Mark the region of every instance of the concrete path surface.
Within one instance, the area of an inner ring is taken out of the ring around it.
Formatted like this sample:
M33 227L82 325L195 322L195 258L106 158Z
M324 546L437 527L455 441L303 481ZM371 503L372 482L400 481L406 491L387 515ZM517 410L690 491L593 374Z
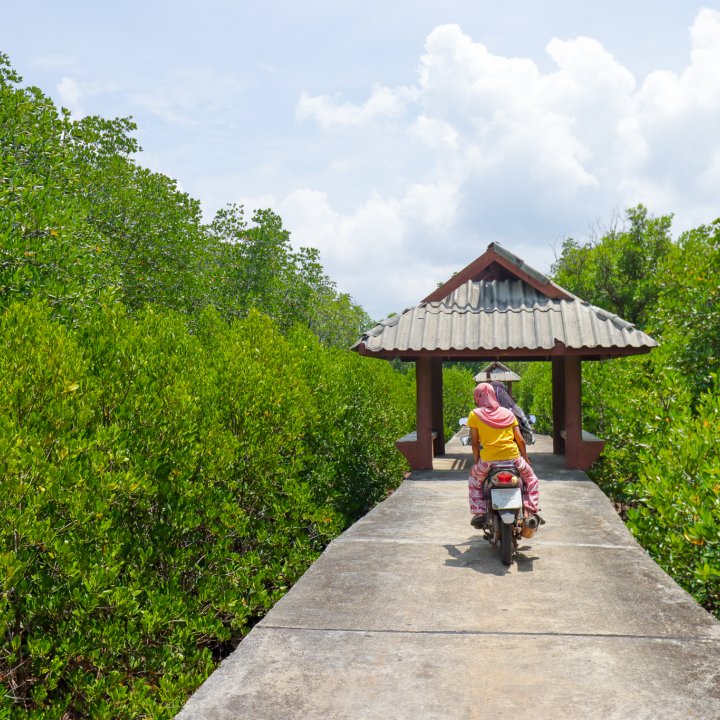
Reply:
M485 718L654 720L658 718L720 719L720 624L667 576L635 542L605 496L582 472L565 470L561 458L552 455L549 437L530 448L530 459L540 479L542 515L547 522L534 538L521 543L511 568L502 566L499 555L469 524L466 480L470 449L453 442L434 471L416 472L390 497L338 538L187 703L177 720L392 720L472 720Z

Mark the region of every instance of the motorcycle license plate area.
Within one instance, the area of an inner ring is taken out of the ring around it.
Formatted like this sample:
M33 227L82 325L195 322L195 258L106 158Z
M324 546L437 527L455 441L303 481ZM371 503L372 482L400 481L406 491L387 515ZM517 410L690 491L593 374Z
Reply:
M491 498L492 506L493 510L518 509L522 507L522 496L520 487L502 489L494 488L491 491Z

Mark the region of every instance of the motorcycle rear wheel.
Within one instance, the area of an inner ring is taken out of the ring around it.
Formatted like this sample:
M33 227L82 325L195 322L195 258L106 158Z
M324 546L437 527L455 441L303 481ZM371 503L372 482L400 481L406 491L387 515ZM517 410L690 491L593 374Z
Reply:
M512 525L505 523L501 521L500 526L500 539L501 559L504 565L510 566L512 562L513 545L512 540Z

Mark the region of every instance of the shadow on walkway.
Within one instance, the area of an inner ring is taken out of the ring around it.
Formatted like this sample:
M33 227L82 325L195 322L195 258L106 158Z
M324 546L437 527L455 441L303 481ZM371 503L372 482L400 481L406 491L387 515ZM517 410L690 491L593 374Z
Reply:
M435 470L412 474L394 494L340 536L189 701L177 719L321 720L445 720L508 717L654 720L663 717L720 719L720 624L685 593L637 545L603 493L582 472L564 470L562 459L552 455L550 438L541 437L528 453L540 481L542 515L548 523L519 548L512 567L503 567L498 553L469 525L466 481L470 448L449 442L447 458L437 458Z

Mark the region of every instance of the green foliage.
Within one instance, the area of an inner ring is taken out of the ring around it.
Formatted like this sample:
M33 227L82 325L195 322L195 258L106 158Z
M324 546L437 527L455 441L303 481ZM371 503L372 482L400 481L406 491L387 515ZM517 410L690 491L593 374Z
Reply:
M138 166L132 120L91 117L75 122L36 88L24 88L5 55L0 55L0 389L0 632L0 676L4 685L0 716L20 718L168 718L340 531L395 488L406 466L393 441L415 427L415 368L370 360L346 351L373 322L323 271L317 250L293 247L279 215L260 209L247 222L243 207L230 205L205 226L198 202L178 190L176 181ZM627 211L627 224L584 246L567 239L555 269L556 281L581 297L657 333L663 345L648 357L584 365L583 389L586 426L609 441L594 474L627 513L633 531L659 562L706 606L720 615L718 501L720 461L715 443L720 394L716 379L720 355L720 220L670 240L670 216L653 218L641 206ZM530 363L514 391L519 405L538 417L537 430L549 431L552 421L549 363ZM445 433L449 438L472 406L473 369L448 365L444 370Z
M717 440L718 425L720 421L720 388L715 377L710 391L703 395L694 411L685 405L676 408L665 418L666 426L657 443L639 458L642 470L633 488L634 506L628 509L628 524L643 545L648 549L659 564L709 610L720 615L720 456Z
M720 471L717 437L720 391L716 378L720 365L720 220L684 233L675 244L669 240L670 217L650 218L642 206L628 211L629 229L609 232L597 242L581 246L571 239L564 243L562 256L555 267L555 280L582 298L647 327L662 344L648 356L583 364L583 426L607 440L605 450L591 473L616 502L640 542L665 569L705 607L720 616L720 523L718 499ZM550 392L550 373L537 383L528 382L534 371L528 370L519 389L531 407Z
M337 293L334 283L324 274L317 250L308 248L293 251L290 242L290 234L283 226L281 217L269 210L255 211L250 225L246 220L244 207L231 205L218 212L209 230L212 239L211 302L227 317L244 316L252 307L275 319L285 331L297 324L307 325L325 344L345 348L355 343L362 331L374 325L367 314L346 295Z
M514 394L516 403L522 408L526 415L536 415L535 430L539 433L551 433L553 421L552 406L551 364L547 362L528 363L521 369L516 370L522 377L522 381L514 385Z
M564 241L560 257L551 270L556 282L581 298L611 312L634 324L643 327L647 321L648 311L656 303L659 290L657 275L660 264L672 247L670 232L672 216L668 215L657 218L648 217L647 210L641 205L626 211L626 225L622 230L612 229L598 241L581 244L571 238Z
M124 148L131 140L126 134L135 126L118 120L112 123L98 118L85 118L74 126L75 149L81 158L81 190L87 205L86 222L93 233L102 239L96 249L113 270L112 281L121 290L118 298L135 311L148 302L189 313L209 301L204 269L208 262L206 231L202 226L199 202L178 191L175 181L159 173L154 173L138 166L119 149L112 153L114 147ZM89 153L87 147L91 142L109 146Z
M36 88L20 88L20 79L12 70L6 57L0 54L0 308L19 298L40 297L50 301L57 313L74 322L108 291L134 313L149 303L195 316L204 306L215 306L226 318L243 316L253 307L276 320L284 332L299 323L308 326L324 343L346 348L355 342L361 331L373 325L369 317L324 274L317 250L305 248L293 252L281 219L270 210L256 210L249 225L245 220L243 207L233 205L219 212L211 226L203 225L199 202L178 190L176 181L138 166L133 158L140 149L132 135L137 126L130 120L87 117L75 123Z
M460 428L458 424L459 419L467 417L474 407L473 392L476 385L472 370L459 364L455 364L443 368L443 391L444 425L445 438L447 442Z
M10 68L6 56L0 54L0 308L13 300L39 294L48 299L59 312L71 313L72 309L87 303L108 273L97 257L98 238L84 222L84 207L80 192L80 174L68 139L73 126L66 114L58 114L52 103L35 88L18 88L20 79Z
M657 280L660 290L660 296L652 320L664 343L673 348L672 357L668 357L668 367L690 387L695 399L710 387L712 375L720 372L720 218L708 226L702 226L683 234L662 263Z
M230 207L209 227L202 224L198 202L178 191L175 181L137 166L133 122L89 117L75 123L36 88L22 88L6 57L0 54L0 378L0 477L0 634L1 718L167 718L296 580L328 542L398 484L406 466L393 441L414 426L414 385L390 366L346 351L372 322L324 273L315 249L292 250L280 218L269 210L256 212L248 226L241 208Z
M19 77L6 71L0 78L0 284L0 304L5 305L14 298L36 296L48 298L61 314L79 316L102 291L115 287L117 298L136 310L148 301L187 311L207 301L202 283L206 241L198 202L177 191L175 181L137 166L131 157L139 148L130 134L136 127L129 119L107 120L91 116L74 123L37 89L18 87Z
M222 287L225 294L224 310L238 314L245 314L249 308L254 307L270 316L277 317L281 314L284 304L284 293L287 283L285 275L289 270L288 263L291 253L289 232L283 228L280 217L269 211L255 213L253 217L254 226L249 226L245 219L244 208L238 205L234 205L218 212L210 230L217 241L218 272L223 282Z
M406 467L405 459L395 448L394 441L408 432L415 425L415 388L407 377L395 372L388 363L375 361L331 347L324 356L319 351L316 339L306 329L298 327L289 336L299 353L296 361L305 376L313 379L313 393L302 401L313 405L315 424L306 432L306 442L313 459L310 474L314 485L320 476L337 509L347 518L359 517L387 495L388 490L396 486Z
M268 318L255 312L229 325L213 310L204 310L192 335L183 316L149 307L132 317L114 301L99 305L75 331L53 319L39 302L12 305L0 319L0 374L0 471L4 479L0 532L0 622L4 639L0 667L7 689L1 706L18 717L171 717L201 680L304 571L328 541L397 485L404 465L392 442L413 423L412 387L388 365L322 346L310 331L298 329L285 338Z

